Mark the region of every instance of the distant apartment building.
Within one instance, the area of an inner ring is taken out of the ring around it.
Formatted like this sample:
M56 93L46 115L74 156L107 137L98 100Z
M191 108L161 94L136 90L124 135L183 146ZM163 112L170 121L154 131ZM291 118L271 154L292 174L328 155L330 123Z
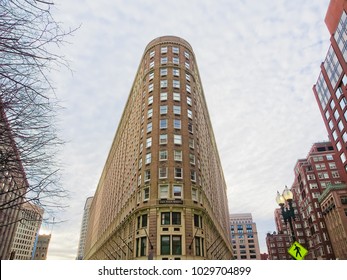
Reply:
M303 245L309 251L305 259L334 259L335 257L321 206L319 200L320 196L328 187L341 184L342 175L345 171L341 166L336 163L336 153L331 142L322 142L313 144L306 158L298 160L294 168L295 178L291 189L294 195L294 200L296 204L296 208L298 215L302 222L302 228L295 228L295 233L298 238L307 240Z
M330 238L330 239L336 259L340 259L347 260L347 184L336 184L327 187L318 199L321 206L322 211L323 215Z
M231 234L232 243L233 247L233 251L234 259L238 259L243 260L243 259L256 260L260 260L260 251L256 223L253 221L251 213L240 213L236 214L230 214Z
M28 185L26 177L12 133L7 119L2 101L0 99L0 241L0 258L2 260L11 258L10 254L12 245L16 232L17 223L21 206L24 201L24 198Z
M292 240L290 240L290 236L288 234L280 233L272 232L274 233L268 233L266 237L266 243L268 251L268 259L271 260L288 260L292 259L292 258L287 251L290 246L291 246Z
M32 258L35 242L39 232L41 226L43 214L44 213L43 209L28 202L26 202L21 206L20 213L18 219L15 236L11 247L11 253L12 259L19 260L31 260Z
M40 234L38 237L37 243L35 249L35 251L33 255L33 259L36 260L46 260L47 258L48 251L49 245L51 238L51 234Z
M88 197L85 203L83 215L82 222L81 226L79 243L77 257L76 259L78 260L82 260L84 255L84 251L86 238L87 230L88 226L89 214L90 207L93 199L93 197Z
M325 59L321 66L321 70L316 83L313 87L313 91L315 96L332 145L336 151L336 164L344 169L345 173L340 174L342 182L347 182L347 92L347 38L346 34L347 26L347 1L343 0L331 0L325 18L325 22L330 33L330 45Z
M173 36L164 36L152 40L145 49L132 87L91 205L85 249L84 259L151 259L162 260L175 259L180 260L193 259L197 260L210 259L232 259L229 214L225 181L194 52L189 43L181 38Z

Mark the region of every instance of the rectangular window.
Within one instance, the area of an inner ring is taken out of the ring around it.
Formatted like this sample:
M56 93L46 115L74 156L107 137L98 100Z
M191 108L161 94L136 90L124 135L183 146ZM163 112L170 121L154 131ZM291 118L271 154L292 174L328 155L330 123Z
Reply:
M146 139L146 148L150 148L152 144L152 137L150 137Z
M192 106L192 100L188 95L187 97L187 104L190 106Z
M152 122L149 122L147 125L147 133L151 132L152 130Z
M145 183L146 182L150 180L150 170L145 170L144 179Z
M189 154L190 164L195 165L195 155L193 154Z
M168 155L167 150L163 150L159 151L159 160L162 161L166 161L168 159Z
M153 102L153 96L149 96L148 99L148 105L151 105Z
M182 151L180 150L174 150L174 160L177 161L182 161Z
M167 105L164 105L160 106L160 113L161 115L169 113L168 112L168 106Z
M166 88L167 86L167 80L161 80L160 83L160 87L162 88Z
M172 225L181 225L181 213L179 212L173 212L171 213L172 215L171 220Z
M175 115L180 115L181 113L181 106L175 105L173 107L173 111Z
M166 101L167 99L167 92L162 92L164 93L160 93L160 101Z
M177 57L173 57L173 63L175 64L179 64L179 58Z
M185 76L187 81L189 82L190 80L190 74L186 73Z
M164 199L169 197L169 185L165 184L166 185L159 185L159 197L160 199Z
M161 215L161 225L170 225L170 212L162 212Z
M184 54L187 59L189 59L189 54L186 50L184 53Z
M180 93L174 92L173 95L173 100L176 101L180 101Z
M155 50L152 50L150 53L150 58L153 58L155 54Z
M179 145L183 144L182 143L182 136L180 135L176 135L175 133L174 138L174 144Z
M192 188L192 195L191 193L192 197L192 200L197 202L198 200L198 190L196 188Z
M181 199L182 197L182 185L178 185L174 184L173 187L173 197L176 199Z
M188 70L190 67L189 62L185 62L185 66Z
M195 255L198 256L203 256L203 238L199 237L195 237L194 241L195 243Z
M167 172L168 174L167 169L168 171L167 167L160 167L159 170L159 179L166 179L167 177Z
M160 122L160 129L166 129L167 128L167 124L168 120L166 119L161 119Z
M172 50L173 54L179 54L179 47L172 47Z
M143 193L143 199L144 201L148 201L149 199L150 190L148 186L147 188L144 188Z
M154 88L153 84L149 84L148 88L148 92L152 92L153 90L153 86Z
M187 109L187 112L188 118L192 119L193 117L193 112L189 109Z
M194 149L194 139L190 138L189 141L189 147L193 149Z
M180 71L179 73L179 69L175 68L173 68L173 76L179 77Z
M161 255L170 255L170 236L168 235L162 235L161 238Z
M192 123L188 123L188 131L191 133L193 133L193 124Z
M194 226L198 228L202 228L202 217L200 215L196 214L194 214Z
M151 72L149 75L149 81L151 81L154 77L154 72Z
M191 170L190 174L191 172L191 181L196 182L196 172L193 170Z
M168 51L167 47L161 47L161 54L163 54L167 53L167 49Z
M178 80L173 80L173 87L176 88L180 88L180 81Z
M190 85L187 84L186 87L186 91L189 93L191 93L191 89Z
M167 57L162 57L161 60L161 64L166 64L168 60Z
M137 229L143 228L147 227L148 222L147 224L148 215L147 214L143 214L143 215L138 216L137 221Z
M181 255L182 253L181 236L177 236L173 235L172 238L172 255Z
M159 143L160 145L165 144L167 144L167 134L160 134L159 139Z
M141 237L136 239L136 256L138 257L142 256L146 256L147 238L148 237Z
M147 114L147 118L151 118L153 114L153 109L151 108L152 109L148 109Z
M155 63L154 65L155 62L153 60L151 63L150 61L149 67L150 69L154 67Z
M167 68L161 68L160 71L160 76L167 76Z
M145 159L145 164L150 164L151 162L151 153L147 153Z
M181 120L178 119L174 119L173 123L174 121L174 129L181 129Z

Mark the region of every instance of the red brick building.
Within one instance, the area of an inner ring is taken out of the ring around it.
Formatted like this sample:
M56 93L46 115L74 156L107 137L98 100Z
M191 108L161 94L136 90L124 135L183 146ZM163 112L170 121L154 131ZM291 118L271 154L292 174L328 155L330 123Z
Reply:
M347 80L347 38L346 34L347 26L347 0L331 0L326 16L325 21L331 36L330 39L331 44L329 48L325 59L321 66L321 70L317 82L313 87L313 91L315 96L331 142L334 148L337 152L337 159L336 164L342 166L345 171L347 170ZM341 174L341 180L347 183L347 171Z

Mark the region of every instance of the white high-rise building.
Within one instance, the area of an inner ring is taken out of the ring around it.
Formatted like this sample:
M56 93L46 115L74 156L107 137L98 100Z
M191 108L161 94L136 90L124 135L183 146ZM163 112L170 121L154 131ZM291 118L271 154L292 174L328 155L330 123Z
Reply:
M12 258L18 260L31 260L36 239L41 226L44 210L41 208L26 201L21 207L18 220L15 234L13 242L10 250Z
M84 251L85 245L86 236L88 224L89 212L93 197L88 197L85 203L83 217L81 227L79 243L78 249L77 260L82 260L84 255Z
M250 213L239 213L237 214L230 214L231 232L231 236L233 248L233 254L235 259L254 259L259 260L261 259L260 255L260 251L257 230L255 221L253 223L252 214Z

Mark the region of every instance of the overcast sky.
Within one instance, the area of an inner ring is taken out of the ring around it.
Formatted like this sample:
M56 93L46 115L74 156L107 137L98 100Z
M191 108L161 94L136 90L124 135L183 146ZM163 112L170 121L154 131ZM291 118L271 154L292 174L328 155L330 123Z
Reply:
M329 0L257 0L174 0L81 0L77 1L55 0L54 17L66 27L80 27L59 51L69 60L72 73L64 68L51 74L57 96L65 108L59 115L61 137L67 142L60 156L64 164L62 183L70 193L69 208L58 214L56 219L66 221L47 228L53 232L47 259L75 259L77 251L84 204L87 197L93 195L95 190L146 45L154 38L165 35L180 36L192 45L196 58L228 189L229 209L231 213L251 213L257 225L261 252L266 252L265 233L275 231L274 216L276 190L282 191L285 185L291 186L294 180L294 165L299 158L305 158L313 143L329 139L311 87L316 83L320 70L320 65L327 53L330 37L324 22Z

